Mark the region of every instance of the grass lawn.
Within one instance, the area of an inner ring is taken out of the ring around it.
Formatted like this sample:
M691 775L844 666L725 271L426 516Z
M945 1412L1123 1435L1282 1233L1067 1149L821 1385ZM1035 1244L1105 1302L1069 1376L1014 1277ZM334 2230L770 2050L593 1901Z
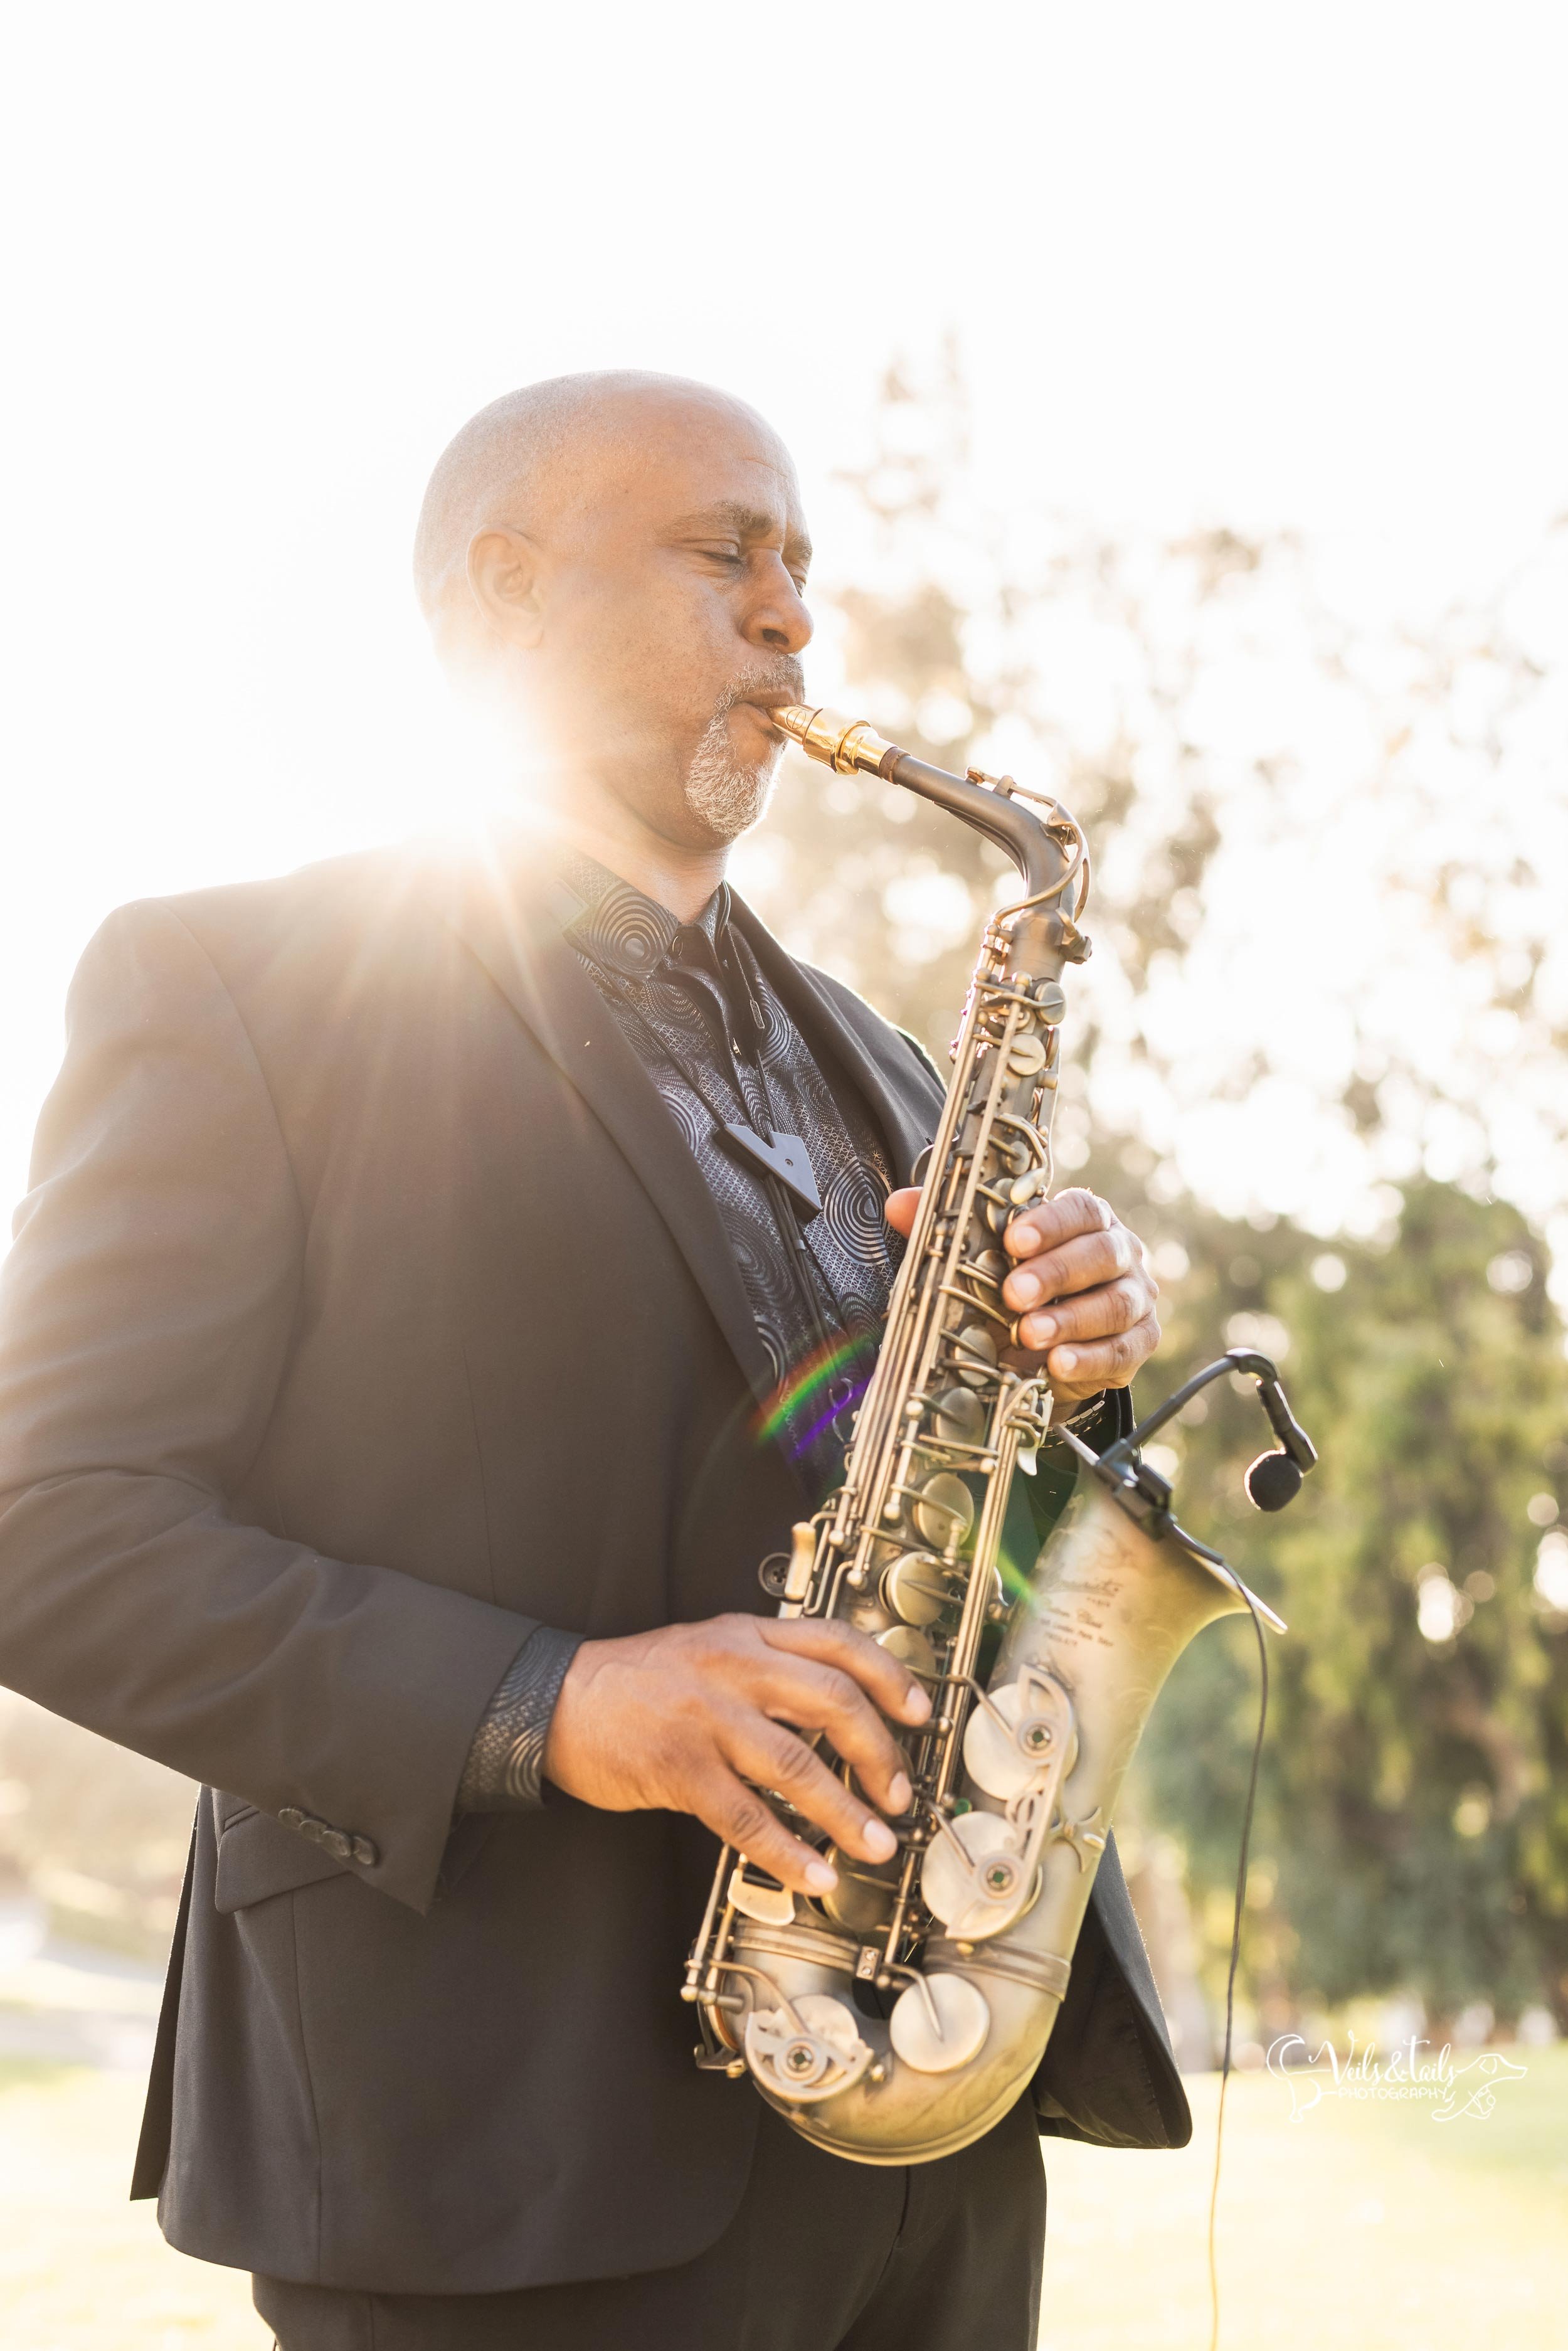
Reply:
M1287 2085L1265 2074L1234 2077L1228 2103L1219 2221L1220 2281L1225 2351L1563 2351L1568 2343L1568 2045L1513 2053L1525 2075L1500 2083L1491 2114L1436 2122L1429 2105L1327 2100L1294 2122ZM1208 2339L1206 2231L1218 2084L1214 2076L1187 2081L1197 2122L1193 2145L1180 2155L1118 2153L1048 2141L1050 2210L1041 2351L1205 2351Z
M1226 2351L1560 2351L1568 2341L1568 2047L1520 2053L1526 2074L1500 2085L1492 2114L1436 2124L1427 2106L1329 2101L1293 2123L1287 2088L1267 2075L1244 2075L1232 2084L1220 2224ZM150 2208L123 2200L140 2106L140 2082L125 2074L17 2065L0 2069L0 2342L6 2351L267 2351L243 2277L174 2255L159 2238ZM1190 2084L1198 2122L1194 2147L1179 2157L1113 2153L1050 2142L1051 2220L1042 2351L1204 2351L1208 2339L1204 2234L1216 2086L1207 2077Z
M184 2259L163 2245L150 2206L125 2200L144 2086L139 2075L16 2064L0 2068L0 2343L5 2351L267 2351L272 2339L250 2306L248 2277Z

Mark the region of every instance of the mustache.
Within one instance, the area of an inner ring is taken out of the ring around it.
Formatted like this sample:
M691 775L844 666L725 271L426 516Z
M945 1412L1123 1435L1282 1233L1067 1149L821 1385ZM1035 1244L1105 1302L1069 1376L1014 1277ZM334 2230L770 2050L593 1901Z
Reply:
M715 706L715 720L720 719L740 703L751 703L765 708L803 702L805 694L803 672L800 664L791 658L775 664L745 673L727 687Z

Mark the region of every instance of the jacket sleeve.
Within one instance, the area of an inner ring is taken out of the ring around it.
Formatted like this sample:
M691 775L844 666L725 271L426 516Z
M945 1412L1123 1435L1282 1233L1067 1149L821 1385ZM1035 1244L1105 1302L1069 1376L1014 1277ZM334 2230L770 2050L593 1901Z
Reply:
M429 1907L465 1759L488 1699L534 1626L530 1619L377 1563L333 1560L231 1515L267 1430L299 1307L305 1217L272 1101L238 1012L210 961L175 913L151 903L112 915L89 947L70 992L66 1061L39 1122L31 1183L0 1278L0 1679L56 1712L287 1820L399 1901Z

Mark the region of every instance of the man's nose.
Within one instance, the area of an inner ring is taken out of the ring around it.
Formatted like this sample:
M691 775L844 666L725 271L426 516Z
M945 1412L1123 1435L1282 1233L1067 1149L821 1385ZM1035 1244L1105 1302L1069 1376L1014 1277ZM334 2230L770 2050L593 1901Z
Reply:
M774 559L764 567L761 580L748 605L741 629L748 643L768 651L798 656L812 638L814 624L793 579L781 563Z

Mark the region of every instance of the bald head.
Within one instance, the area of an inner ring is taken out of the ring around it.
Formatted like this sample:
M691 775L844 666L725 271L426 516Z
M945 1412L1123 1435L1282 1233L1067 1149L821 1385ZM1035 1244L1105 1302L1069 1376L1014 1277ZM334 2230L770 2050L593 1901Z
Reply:
M448 444L433 472L421 509L413 549L414 583L423 611L443 656L456 654L477 618L468 574L468 550L478 535L493 526L510 526L546 544L587 510L615 496L619 480L672 424L694 437L737 423L774 447L785 466L788 456L768 423L739 399L694 381L642 371L617 369L549 378L503 395L473 416Z
M768 713L803 693L798 656L811 634L802 599L810 551L794 468L779 435L747 404L712 388L660 374L620 371L560 377L510 393L477 413L453 440L435 467L418 521L415 583L440 655L456 681L479 692L514 726L532 774L547 777L568 814L609 799L669 843L703 852L733 838L759 814L780 746Z

